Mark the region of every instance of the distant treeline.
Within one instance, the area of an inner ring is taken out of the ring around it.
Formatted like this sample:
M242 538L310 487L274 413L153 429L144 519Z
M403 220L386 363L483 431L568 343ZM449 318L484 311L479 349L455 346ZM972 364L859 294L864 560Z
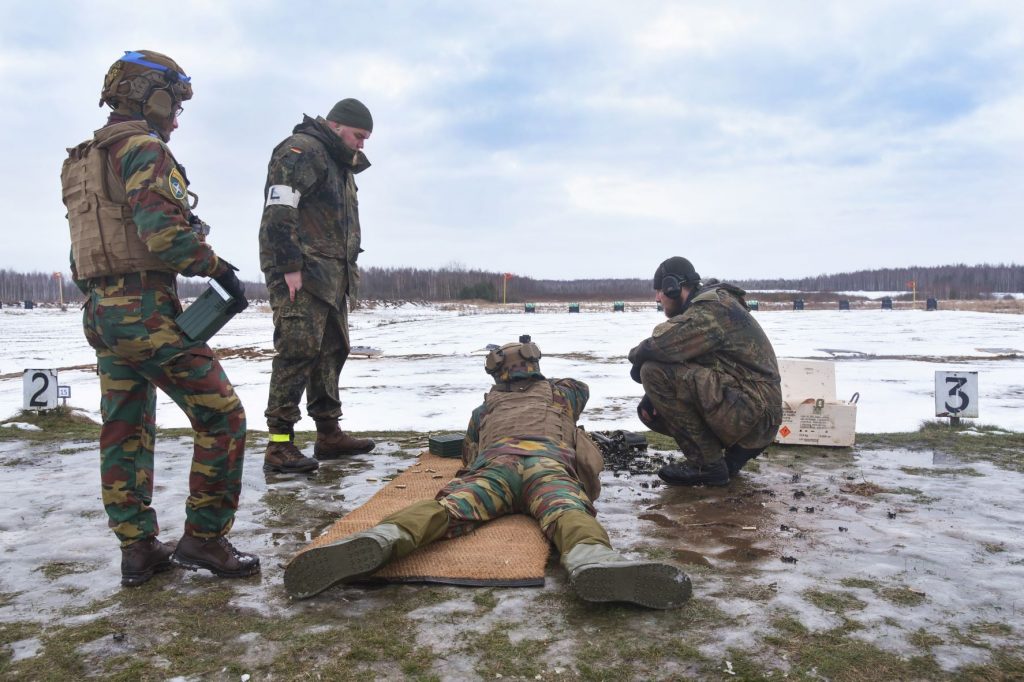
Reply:
M653 294L650 281L645 279L613 279L545 280L513 276L506 281L502 273L451 267L438 269L392 268L369 267L361 270L359 298L373 299L446 301L475 299L497 302L504 300L510 302L566 300L634 300L651 298Z
M1024 292L1024 265L972 265L956 264L952 265L925 267L891 268L822 275L794 280L774 279L746 280L737 284L748 289L790 289L800 291L909 291L913 281L919 298L923 296L949 300L958 299L975 299L991 293L1015 293Z
M368 267L361 270L359 297L365 300L411 300L434 301L477 300L507 302L647 300L653 298L652 283L648 278L552 280L515 276L507 278L501 273L452 266L438 269ZM892 268L823 275L798 279L729 280L749 290L791 290L805 292L856 291L910 291L910 281L915 283L918 297L933 297L941 299L976 299L995 292L1005 293L1024 292L1024 265L957 265L927 267ZM61 280L50 273L23 273L0 268L0 301L7 303L29 300L36 302L59 302L61 282L65 303L80 302L83 297L66 272ZM205 278L179 279L179 292L182 297L197 296L205 287ZM249 298L266 299L264 282L245 282Z

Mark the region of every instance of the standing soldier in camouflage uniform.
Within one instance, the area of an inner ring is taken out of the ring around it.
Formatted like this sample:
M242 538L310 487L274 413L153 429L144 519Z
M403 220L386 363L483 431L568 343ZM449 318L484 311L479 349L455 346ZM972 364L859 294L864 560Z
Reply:
M592 502L600 492L601 453L576 424L590 394L586 384L573 379L546 379L540 372L541 350L525 335L516 343L506 344L488 354L485 367L496 383L472 414L463 447L463 470L431 500L420 501L382 520L380 524L335 543L299 553L285 569L285 586L292 597L311 597L334 584L370 574L392 559L397 559L437 539L464 535L483 523L514 512L533 516L558 552L577 596L591 602L622 601L658 609L681 605L692 594L689 578L679 569L667 563L628 561L612 549L607 533L596 519Z
M122 585L137 586L174 564L195 570L203 567L222 577L243 577L259 572L259 558L237 551L224 536L232 526L240 492L246 427L244 410L216 356L205 343L189 340L174 323L182 309L176 291L176 275L212 277L236 298L232 313L247 306L242 286L229 263L219 258L204 240L205 226L191 211L186 175L166 144L177 125L181 102L192 98L190 79L172 59L152 51L129 51L108 69L99 103L113 109L105 126L70 152L62 170L63 197L71 230L71 269L77 285L86 296L83 321L86 337L97 353L103 423L100 438L102 498L111 526L122 545ZM156 513L152 506L155 429L155 390L158 386L186 412L196 433L184 532L176 547L159 541Z
M306 117L272 152L265 189L265 205L260 230L260 256L273 312L275 349L266 415L270 435L263 470L279 472L310 472L319 468L319 461L372 450L374 441L353 437L340 430L339 375L349 353L348 305L356 301L361 236L355 175L371 165L361 151L374 126L369 110L356 99L343 99L332 108L326 119ZM298 403L305 391L308 412L317 425L314 459L304 456L294 444L294 424L302 418Z
M686 460L665 466L659 472L660 478L674 485L726 485L748 461L762 452L773 440L782 421L781 381L774 350L767 336L748 311L742 289L714 280L703 287L693 266L686 258L672 257L663 262L656 271L653 284L668 320L655 328L653 334L630 351L631 377L644 386L645 394L638 407L639 417L651 430L674 437Z

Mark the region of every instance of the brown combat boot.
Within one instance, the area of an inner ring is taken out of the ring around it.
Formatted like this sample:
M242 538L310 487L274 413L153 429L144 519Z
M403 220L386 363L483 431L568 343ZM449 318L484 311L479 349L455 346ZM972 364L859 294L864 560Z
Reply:
M173 567L170 559L175 547L173 543L166 544L154 537L150 537L121 548L122 555L121 566L121 585L128 587L133 587L141 585L148 581L155 573L164 572Z
M294 473L308 473L319 469L319 462L314 459L304 456L291 440L268 443L263 468L265 472Z
M179 541L172 557L173 564L192 571L202 568L210 571L219 577L230 578L242 578L250 576L260 571L260 559L254 555L238 551L224 536L205 539L195 537L186 533Z
M333 420L316 421L317 431L317 438L314 448L314 457L318 460L329 460L351 455L365 453L373 450L375 444L373 440L356 438L347 434L339 428L337 421Z

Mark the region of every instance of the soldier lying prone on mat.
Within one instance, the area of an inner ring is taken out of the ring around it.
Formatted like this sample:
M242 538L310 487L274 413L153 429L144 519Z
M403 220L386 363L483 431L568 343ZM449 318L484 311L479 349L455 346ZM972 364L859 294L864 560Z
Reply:
M669 563L627 560L612 549L607 533L595 518L593 503L599 492L600 453L576 423L589 397L588 385L573 379L546 379L540 371L541 350L525 335L488 354L485 367L496 383L472 415L463 448L464 469L431 500L417 502L383 519L378 525L335 542L310 548L297 555L285 569L285 587L292 597L309 598L336 584L367 576L388 563L438 539L465 535L481 524L507 514L522 513L531 515L560 553L560 559L579 598L593 602L628 602L659 609L679 606L691 596L689 576Z

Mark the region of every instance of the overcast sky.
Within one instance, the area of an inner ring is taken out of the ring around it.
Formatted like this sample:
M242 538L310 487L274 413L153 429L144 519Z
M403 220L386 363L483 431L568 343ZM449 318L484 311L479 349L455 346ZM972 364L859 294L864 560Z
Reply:
M0 233L0 268L67 271L68 234L58 179L65 148L87 138L106 118L97 103L104 72L125 50L150 49L170 54L192 78L195 93L170 144L201 200L196 212L214 227L209 241L249 279L259 279L257 237L269 151L307 114L324 115L338 98L357 97L371 108L376 126L365 150L374 166L358 177L365 266L439 267L452 264L544 278L649 277L662 258L684 254L703 275L727 278L792 277L879 267L1024 261L1024 2L1008 1L603 2L250 1L242 2L0 2L0 131L7 160L0 171L6 225Z

